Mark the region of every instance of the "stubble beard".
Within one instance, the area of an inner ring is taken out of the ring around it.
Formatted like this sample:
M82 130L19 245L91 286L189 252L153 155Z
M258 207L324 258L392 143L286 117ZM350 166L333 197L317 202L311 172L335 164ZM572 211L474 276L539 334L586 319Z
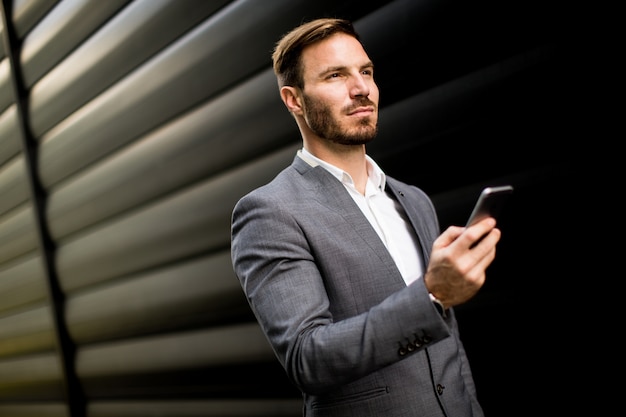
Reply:
M316 135L333 143L343 145L361 145L366 144L373 140L377 134L377 124L373 116L360 118L358 125L351 128L346 128L342 127L335 117L333 117L331 109L323 103L304 95L303 98L305 109L305 117L308 123L309 127ZM368 99L364 98L355 106L371 106L375 104Z

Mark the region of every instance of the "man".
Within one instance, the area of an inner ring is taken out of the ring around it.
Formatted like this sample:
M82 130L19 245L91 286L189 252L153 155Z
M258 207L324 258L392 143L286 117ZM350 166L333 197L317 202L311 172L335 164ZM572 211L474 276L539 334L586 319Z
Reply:
M482 416L470 368L460 337L453 307L470 300L485 282L485 270L493 260L500 233L491 217L467 228L452 226L441 234L433 203L422 190L386 176L366 152L366 144L376 136L379 92L374 79L374 68L350 22L338 19L318 19L300 26L280 39L272 56L281 98L300 129L303 145L290 165L268 184L244 196L234 208L232 222L232 262L243 289L260 324L291 381L303 392L305 416L385 416Z

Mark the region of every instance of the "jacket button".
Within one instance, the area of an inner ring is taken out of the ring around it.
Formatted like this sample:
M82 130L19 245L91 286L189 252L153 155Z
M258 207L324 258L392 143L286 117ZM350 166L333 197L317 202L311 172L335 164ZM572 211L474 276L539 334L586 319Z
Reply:
M437 393L441 396L443 393L443 391L445 388L443 385L439 384L438 383L436 387Z
M401 356L405 356L407 353L407 349L403 347L400 347L398 351L398 354Z

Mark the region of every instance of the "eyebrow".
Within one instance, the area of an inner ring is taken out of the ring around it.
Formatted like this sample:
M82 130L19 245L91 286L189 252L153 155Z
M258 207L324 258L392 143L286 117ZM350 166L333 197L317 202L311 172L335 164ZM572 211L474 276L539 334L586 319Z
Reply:
M341 71L346 69L348 67L344 66L333 66L325 69L319 72L321 73L318 74L322 75L333 72ZM374 68L374 65L372 61L368 61L368 62L360 66L360 69L370 68Z

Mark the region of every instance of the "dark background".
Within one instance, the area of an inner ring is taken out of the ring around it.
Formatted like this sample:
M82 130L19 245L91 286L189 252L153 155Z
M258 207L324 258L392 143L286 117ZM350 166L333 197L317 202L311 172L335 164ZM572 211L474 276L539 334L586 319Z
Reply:
M295 124L281 104L269 62L274 41L300 22L325 15L352 18L374 63L381 93L380 134L367 150L387 174L421 187L434 199L442 225L464 224L482 187L509 183L516 189L499 222L503 236L482 292L456 311L482 403L488 416L582 412L599 382L587 376L596 341L597 292L593 270L602 242L595 230L609 219L597 215L593 198L606 182L604 115L598 93L610 85L598 58L591 11L553 1L440 0L352 1L268 1L142 0L5 2L0 106L0 416L300 416L300 394L290 385L254 320L229 262L230 211L240 196L266 182L291 161L301 140Z

